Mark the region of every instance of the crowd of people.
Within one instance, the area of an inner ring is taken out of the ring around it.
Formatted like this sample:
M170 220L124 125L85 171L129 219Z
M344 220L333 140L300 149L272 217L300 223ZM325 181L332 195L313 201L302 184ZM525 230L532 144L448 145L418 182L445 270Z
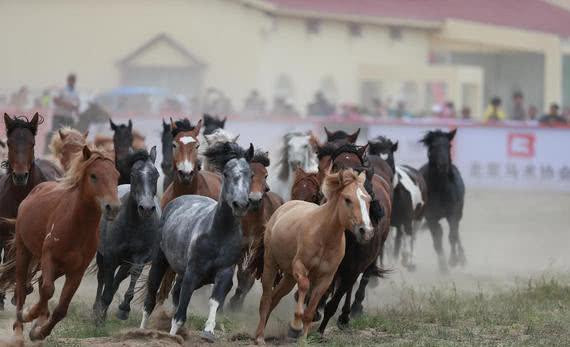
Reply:
M350 103L337 104L329 99L322 91L317 91L310 102L306 106L305 112L298 110L293 100L287 97L275 96L272 103L267 102L258 90L252 89L244 100L242 109L235 109L230 98L217 88L208 88L203 98L195 97L185 98L181 95L165 98L155 113L192 114L204 113L228 115L232 114L252 118L279 117L298 117L307 116L328 117L332 116L351 119L364 116L374 119L406 119L431 118L440 119L475 120L479 119L467 105L457 109L454 103L450 101L434 104L432 108L420 114L412 112L408 109L405 101L400 99L395 101L388 97L383 101L379 98L373 98L367 106ZM24 110L31 107L53 110L53 124L54 128L72 124L80 111L81 99L75 88L76 78L75 74L70 74L64 87L60 89L46 89L38 96L32 99L26 86L22 87L8 97L0 95L0 105L7 105L17 110ZM547 112L541 115L537 106L525 103L523 92L516 91L513 95L508 111L503 106L503 101L498 97L492 97L483 113L482 122L522 121L547 126L564 126L570 124L570 105L561 110L557 103L551 103Z

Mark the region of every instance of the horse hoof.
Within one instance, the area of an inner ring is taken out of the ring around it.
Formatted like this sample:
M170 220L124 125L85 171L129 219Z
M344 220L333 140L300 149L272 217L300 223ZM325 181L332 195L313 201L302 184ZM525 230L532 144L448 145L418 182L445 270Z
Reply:
M36 341L43 340L45 337L41 335L40 330L41 332L41 327L37 325L33 324L35 325L31 328L29 335L31 341Z
M302 334L302 329L298 329L300 330L295 329L291 326L289 326L288 333L288 338L294 339L298 339Z
M4 300L1 300L0 303L0 311L4 311L5 309L5 307Z
M255 344L260 346L264 346L266 345L265 340L263 337L257 337L255 340Z
M358 317L362 315L363 313L363 306L360 304L354 304L351 308L351 310L350 315L353 317ZM344 323L347 324L348 322Z
M213 332L206 331L202 331L200 334L200 337L204 340L210 343L214 343L216 340L215 336Z
M341 319L341 317L339 317L339 319L337 321L337 327L341 330L345 331L348 327L349 320L347 319Z
M11 304L14 306L18 305L16 303L16 299L15 295L14 295L11 300Z
M130 311L123 310L119 308L117 312L116 313L116 318L123 321L128 319Z

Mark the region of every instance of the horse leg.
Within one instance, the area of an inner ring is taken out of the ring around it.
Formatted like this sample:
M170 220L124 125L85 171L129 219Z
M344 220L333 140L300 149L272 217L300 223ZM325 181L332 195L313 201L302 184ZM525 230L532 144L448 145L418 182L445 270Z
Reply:
M58 322L62 320L66 316L70 302L81 282L84 271L79 271L70 275L66 275L65 283L63 287L59 301L48 321L43 325L38 325L32 328L30 332L30 340L42 340L49 336L52 330Z
M408 269L408 271L415 271L414 256L414 252L415 232L412 226L412 222L409 221L404 224L404 234L403 232L404 240L404 250L402 254L402 265Z
M28 272L28 268L31 261L32 255L18 239L16 235L16 241L17 245L16 250L16 264L15 268L16 282L15 288L16 306L16 320L13 326L14 331L16 336L22 336L23 332L23 321L22 312L26 297L26 287Z
M332 274L326 277L321 278L313 287L311 291L311 296L307 308L304 313L303 318L303 335L305 339L308 334L309 328L311 327L314 315L322 297L328 289L332 281L334 275L334 271Z
M191 269L187 268L182 279L181 290L180 294L179 303L176 309L173 317L171 323L170 335L175 336L180 328L183 326L187 318L187 309L193 292L196 288L197 283L199 283L201 279L200 275L193 272Z
M242 261L237 267L237 276L238 284L235 292L233 296L230 300L230 309L235 311L239 310L243 307L243 303L246 295L251 289L255 281L255 279L250 272L245 269Z
M333 317L337 310L339 305L342 298L349 288L350 286L348 282L343 279L339 284L338 288L334 292L334 293L330 301L326 304L322 321L318 329L319 333L323 335L330 319Z
M466 262L466 258L464 252L459 233L459 220L456 218L448 218L448 221L450 229L449 236L449 240L451 247L452 251L450 257L449 264L453 267L459 264L459 265L464 266Z
M308 278L308 271L304 265L299 260L295 260L293 264L293 275L297 283L298 289L298 297L293 321L290 323L289 330L289 337L298 338L303 332L303 322L305 299L309 290L310 286L310 282Z
M172 299L173 307L178 307L180 294L182 281L182 277L180 276L176 276L175 284L174 285L172 291Z
M435 220L428 220L428 225L430 232L432 236L434 248L436 251L438 258L439 268L442 273L447 273L448 269L447 264L445 258L445 253L443 249L442 241L443 231L439 221Z
M212 294L209 300L209 313L207 321L206 320L204 331L199 335L208 342L215 342L215 338L214 331L216 323L216 314L219 307L222 308L227 294L231 289L233 282L234 265L229 267L218 272L215 278Z
M271 257L267 255L267 248L264 257L264 267L261 280L262 284L262 294L259 307L259 321L255 336L255 342L259 345L265 345L264 332L268 317L271 310L273 287L277 271L276 265Z
M165 256L161 249L159 247L153 259L147 283L147 292L145 297L143 314L140 326L141 329L145 329L151 314L156 305L156 298L158 290L164 275L169 265Z
M401 225L399 225L395 228L396 234L394 240L393 258L395 262L397 262L399 258L399 254L401 246L402 240L402 229Z
M5 239L0 237L0 261L5 264L6 263L6 259L7 247ZM0 311L4 311L5 307L5 293L4 291L0 291Z
M341 311L341 315L338 317L337 322L337 326L341 329L347 328L350 321L351 308L352 292L354 284L356 281L356 277L348 289L345 296L345 300Z
M130 281L129 286L124 296L124 300L119 306L117 311L116 316L119 320L127 320L130 312L130 304L134 296L135 287L138 280L142 272L144 266L144 262L139 264L133 264L130 269L129 274L130 272Z
M104 286L102 294L97 306L95 312L96 323L102 323L106 318L108 308L112 301L114 293L113 291L114 287L114 277L117 266L117 262L113 256L103 257L103 274Z
M104 283L103 257L103 255L98 252L96 253L97 275L97 287L95 299L94 303L92 308L94 317L96 317L96 312L97 308L100 303L99 303L103 289Z

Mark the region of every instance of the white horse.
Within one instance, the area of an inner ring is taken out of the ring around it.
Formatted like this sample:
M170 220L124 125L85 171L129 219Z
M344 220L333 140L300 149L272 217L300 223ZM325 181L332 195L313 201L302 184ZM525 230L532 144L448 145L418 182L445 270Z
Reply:
M283 143L279 152L280 158L271 162L277 162L277 165L271 169L274 173L270 175L271 189L286 201L290 200L291 190L294 179L295 170L299 167L308 173L316 173L318 170L318 157L317 159L318 144L317 140L311 131L303 133L299 132L293 132L285 134L282 139Z
M206 135L200 135L199 143L201 144L199 158L202 163L202 169L206 171L215 172L216 168L209 163L207 159L204 155L208 149L216 145L216 144L229 142L232 143L236 143L240 135L235 135L228 131L222 128L218 128L210 134Z

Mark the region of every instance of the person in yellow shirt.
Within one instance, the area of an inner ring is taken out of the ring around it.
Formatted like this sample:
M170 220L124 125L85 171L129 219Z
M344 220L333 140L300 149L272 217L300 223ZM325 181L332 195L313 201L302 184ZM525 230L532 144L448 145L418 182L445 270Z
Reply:
M488 106L484 113L484 119L486 122L489 121L501 121L506 119L507 118L505 112L502 110L501 105L501 99L498 97L492 97L491 102Z

